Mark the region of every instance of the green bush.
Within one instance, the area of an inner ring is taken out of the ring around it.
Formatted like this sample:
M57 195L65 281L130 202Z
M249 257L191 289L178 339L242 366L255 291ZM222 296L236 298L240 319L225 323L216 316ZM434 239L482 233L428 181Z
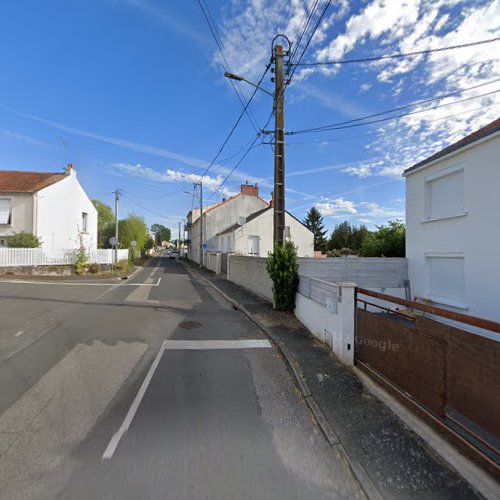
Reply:
M274 252L269 254L266 265L267 271L273 283L273 287L274 305L277 310L292 311L295 307L295 296L299 281L297 255L297 249L291 241L287 241L281 246L275 244Z
M7 246L13 248L38 248L41 244L41 239L31 233L25 232L21 232L17 233L7 239Z

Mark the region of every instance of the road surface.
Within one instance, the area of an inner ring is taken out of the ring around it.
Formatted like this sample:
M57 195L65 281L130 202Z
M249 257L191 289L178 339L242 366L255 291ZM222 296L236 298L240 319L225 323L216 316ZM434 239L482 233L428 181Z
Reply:
M0 281L0 495L2 499L282 499L363 498L362 490L344 460L328 445L295 387L281 357L262 332L242 314L196 277L184 264L160 256L127 281L107 280L59 282L28 282Z

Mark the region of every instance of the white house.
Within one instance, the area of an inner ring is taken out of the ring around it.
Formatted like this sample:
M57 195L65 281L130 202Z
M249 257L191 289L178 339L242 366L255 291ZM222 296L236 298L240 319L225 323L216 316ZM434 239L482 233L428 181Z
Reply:
M406 170L403 175L406 179L406 221L407 227L406 246L412 295L439 305L468 314L500 322L500 118L488 125Z
M97 210L77 179L77 174L72 164L69 164L63 173L55 173L20 171L0 171L0 246L6 246L7 239L14 234L22 231L34 234L40 238L44 249L65 249L78 248L80 244L79 237L82 236L85 247L91 249L97 249Z
M241 192L235 196L216 204L204 208L203 215L203 238L207 251L218 251L218 244L219 242L218 233L227 228L237 223L240 219L245 218L251 214L269 206L267 202L259 196L258 184L250 185L247 183L241 186ZM200 240L200 209L195 209L190 211L187 217L188 222L187 226L189 243L188 257L195 262L199 262Z
M233 252L242 255L249 255L265 257L273 250L273 209L271 205L252 214L226 229L218 233L218 246L217 250L221 252ZM288 212L285 212L285 235L286 239L290 239L297 247L297 253L299 257L314 257L314 235L306 226Z

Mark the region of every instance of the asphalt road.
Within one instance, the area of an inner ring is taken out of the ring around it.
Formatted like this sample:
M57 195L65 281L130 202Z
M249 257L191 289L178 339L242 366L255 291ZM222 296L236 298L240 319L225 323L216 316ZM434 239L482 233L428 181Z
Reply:
M281 357L257 327L179 263L158 257L128 281L114 280L62 283L0 281L0 499L235 499L364 498L360 488L347 465L326 442L297 391Z

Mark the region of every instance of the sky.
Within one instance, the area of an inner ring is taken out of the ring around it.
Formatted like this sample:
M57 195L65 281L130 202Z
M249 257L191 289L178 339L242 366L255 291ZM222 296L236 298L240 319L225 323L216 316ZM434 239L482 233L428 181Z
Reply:
M0 169L61 172L66 163L72 162L88 195L112 205L114 189L121 189L120 215L139 214L150 224L159 223L176 230L178 222L200 201L192 186L211 163L244 108L224 73L227 69L257 83L270 60L272 38L281 32L297 45L312 6L318 7L294 57L296 63L328 0L202 0L211 15L225 60L220 54L197 0L17 0L0 6ZM500 116L500 56L500 41L481 45L411 57L360 63L294 67L292 81L285 91L285 130L292 132L345 122L432 98L438 98L394 114L411 114L365 126L353 121L348 128L288 134L286 138L286 208L301 220L313 205L321 211L328 230L344 220L371 228L395 219L404 220L405 196L403 170ZM336 61L439 48L500 37L500 0L377 0L355 1L336 0L330 4L300 62ZM248 111L203 179L205 205L239 192L242 182L259 183L261 197L269 200L273 181L273 152L269 136L255 133L264 127L272 110L272 97L258 90ZM254 88L241 81L239 90L242 101L249 98ZM260 86L273 91L272 73L268 71ZM256 145L239 161L254 139Z

